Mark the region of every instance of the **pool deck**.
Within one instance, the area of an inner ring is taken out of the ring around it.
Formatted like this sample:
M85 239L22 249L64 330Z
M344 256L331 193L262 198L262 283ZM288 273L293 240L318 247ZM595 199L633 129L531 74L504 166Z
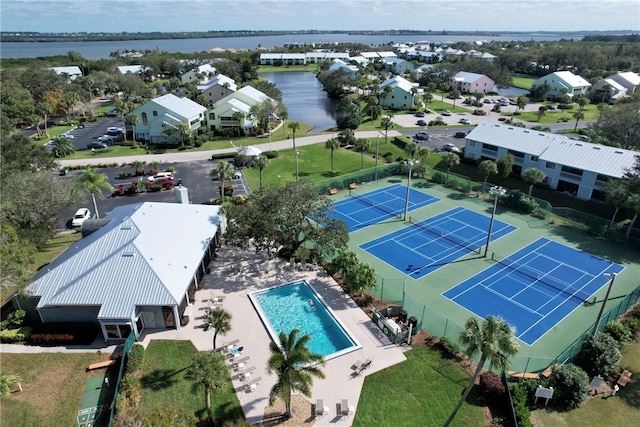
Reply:
M225 336L218 335L216 345L220 347L229 341L239 340L238 346L244 347L241 355L251 357L246 366L256 366L249 379L262 377L254 391L246 392L237 372L230 369L233 383L247 419L251 424L262 422L265 409L268 405L270 387L276 382L276 376L267 374L266 367L269 354L268 346L271 341L267 331L248 297L252 292L303 279L313 286L325 302L362 347L350 353L329 360L323 368L326 378L313 380L312 397L306 399L315 405L316 399L322 399L329 408L329 414L315 419L314 426L350 426L354 415L342 417L338 412L340 402L345 399L357 410L359 398L365 376L406 360L404 354L408 347L393 345L356 304L321 267L308 270L291 269L290 263L280 260L265 260L251 251L244 251L229 247L222 247L218 252L218 258L211 263L212 272L204 277L205 289L196 292L196 303L192 306L189 324L179 330L155 331L143 335L142 343L145 347L151 339L191 340L196 348L201 351L212 349L213 332L203 332L201 320L206 307L215 305L210 302L211 297L225 297L220 306L232 314L232 330ZM372 365L356 377L353 366L356 361L363 362L372 359Z

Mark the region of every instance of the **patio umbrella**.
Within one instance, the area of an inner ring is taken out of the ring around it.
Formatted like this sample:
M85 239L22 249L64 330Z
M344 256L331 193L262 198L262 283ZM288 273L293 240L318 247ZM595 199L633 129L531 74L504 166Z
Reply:
M238 155L242 156L251 157L256 157L262 154L262 150L254 146L246 146L238 149Z

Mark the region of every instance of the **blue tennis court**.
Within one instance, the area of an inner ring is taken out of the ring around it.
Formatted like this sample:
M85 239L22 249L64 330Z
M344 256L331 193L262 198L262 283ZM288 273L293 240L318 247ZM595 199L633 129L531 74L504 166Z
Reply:
M545 238L541 238L506 258L498 260L494 265L447 291L443 295L483 318L489 315L500 316L516 328L516 336L530 346L580 305L591 297L610 280L607 274L621 272L625 267Z
M413 278L418 279L460 258L481 248L486 242L490 218L486 216L462 207L456 208L363 244L359 247ZM516 227L494 219L493 229L490 241L494 241L515 230Z
M381 189L360 194L352 191L352 197L337 202L333 204L336 218L345 221L350 232L374 224L403 215L406 201L406 186L399 184L395 184ZM409 196L409 211L412 211L439 201L439 199L417 190L411 188Z

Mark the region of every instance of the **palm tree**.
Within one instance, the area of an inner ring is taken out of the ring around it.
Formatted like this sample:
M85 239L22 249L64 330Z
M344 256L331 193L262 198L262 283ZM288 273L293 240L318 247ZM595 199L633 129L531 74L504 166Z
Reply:
M253 167L255 167L259 169L260 186L260 191L262 194L263 184L263 171L269 163L269 159L263 154L261 154L255 158L253 162Z
M130 126L132 127L132 134L134 145L136 142L136 125L138 124L139 120L138 116L134 114L130 114L126 116L126 118L125 123ZM126 138L126 128L124 134L125 140Z
M590 102L589 98L587 98L583 96L583 97L578 98L577 102L580 107L580 111L583 111L586 105L588 105Z
M611 204L615 209L608 226L606 231L610 230L614 223L619 210L625 203L629 196L628 190L625 184L620 180L614 179L610 179L606 185L606 199L607 203Z
M640 194L631 194L625 203L625 206L633 211L634 211L634 215L629 224L625 237L625 243L628 242L631 232L636 221L640 213Z
M70 154L74 153L75 150L70 138L66 136L62 135L57 135L52 139L53 149L52 154L57 158L65 157Z
M433 94L430 92L424 92L423 97L423 99L425 103L425 109L429 109L428 108L429 103L433 100Z
M364 156L365 152L369 149L371 144L369 140L365 138L360 138L355 141L354 148L354 150L360 152L361 156L361 170L365 169L364 168Z
M441 161L446 165L447 169L447 174L446 181L448 184L448 180L450 169L455 166L459 165L460 161L460 159L458 155L454 153L450 152L447 152L442 155Z
M232 118L236 124L237 126L237 136L240 136L240 129L244 116L242 112L238 111L237 111L232 114Z
M460 91L456 90L453 90L450 94L450 95L453 99L453 104L452 111L454 111L455 110L456 102L458 98L460 95Z
M216 350L216 340L218 334L225 335L231 330L231 314L222 308L212 308L203 318L204 321L203 330L207 331L210 329L214 329L213 342L213 350Z
M137 160L133 160L130 165L135 169L135 176L145 175L144 174L144 166L145 162L143 161Z
M340 145L340 141L336 138L331 138L325 142L325 146L326 148L331 150L331 157L330 155L331 163L331 172L333 175L334 171L334 150L339 149Z
M488 360L490 368L505 371L508 367L508 357L517 354L519 350L519 346L514 335L514 330L502 319L493 316L489 316L481 323L474 317L467 320L464 330L460 334L459 340L466 348L465 352L469 357L473 357L480 352L480 359L476 369L468 385L454 410L445 423L444 427L448 427L465 401L484 365Z
M388 115L381 118L381 126L384 128L385 132L385 144L387 143L388 137L388 129L393 127L393 120L392 122L393 117L392 115Z
M340 131L337 137L340 143L340 145L354 145L356 140L354 130L349 128L347 128Z
M547 176L542 171L536 168L529 168L524 171L523 176L523 180L529 185L528 192L528 196L530 197L532 193L533 185L538 182L543 180Z
M291 121L287 126L292 132L293 144L293 148L294 152L296 151L295 134L296 132L300 127L301 126L299 122L295 121Z
M210 351L197 353L192 356L192 364L187 369L184 378L193 381L192 388L192 392L197 393L200 389L204 388L206 409L210 422L214 423L214 418L210 399L212 391L219 391L223 389L226 383L227 369L223 355L213 350Z
M576 122L574 128L574 133L577 129L577 128L579 120L583 119L584 117L584 112L582 111L578 111L574 113L573 112L573 116L576 120Z
M385 101L385 107L389 107L386 102L391 93L393 89L392 90L391 86L387 85L382 89L382 93L381 95L382 97Z
M48 102L39 102L41 103L37 104L36 109L38 113L42 118L44 122L44 131L45 135L48 135L48 116L53 113L54 110L52 105ZM40 133L39 131L38 129L38 133Z
M419 148L418 144L413 141L408 141L405 145L404 150L408 156L410 158L414 158L418 152Z
M111 184L109 183L107 175L98 173L93 168L88 168L78 179L77 188L87 191L91 195L96 218L99 218L99 214L96 199L96 195L102 199L104 198L103 189L107 190L111 190L112 188Z
M0 374L0 397L3 397L8 394L11 393L22 380L20 376L12 374Z
M499 172L496 163L492 160L483 160L478 166L480 173L485 177L483 182L482 193L484 197L487 182L489 175L495 175Z
M526 106L526 100L524 96L519 96L517 99L517 107L516 112L518 112L521 110L525 111L524 110Z
M217 169L212 169L210 173L211 177L215 178L217 177L220 181L220 194L224 201L225 181L230 180L234 177L234 167L229 163L225 161L218 162Z
M537 118L538 123L542 117L546 115L546 110L548 109L544 106L540 106L538 109L538 111L536 112Z
M285 404L286 417L292 417L291 398L294 390L298 391L307 397L311 396L312 377L325 378L324 372L316 365L324 365L324 360L322 355L309 351L308 344L312 337L306 334L298 337L300 330L295 328L287 335L284 331L280 331L279 336L280 345L273 341L269 345L271 353L267 366L267 372L270 374L275 372L278 377L276 384L270 389L269 404L273 404L277 398L283 399Z

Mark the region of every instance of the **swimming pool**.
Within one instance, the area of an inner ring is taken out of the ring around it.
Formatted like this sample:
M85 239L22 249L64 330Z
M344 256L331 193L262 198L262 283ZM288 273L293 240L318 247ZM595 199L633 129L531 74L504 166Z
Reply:
M279 342L278 336L281 330L287 334L294 328L300 329L302 333L310 335L312 339L309 344L310 351L324 355L325 361L361 348L360 344L355 340L312 286L304 281L292 282L252 293L249 297L261 318L271 337L274 342Z

